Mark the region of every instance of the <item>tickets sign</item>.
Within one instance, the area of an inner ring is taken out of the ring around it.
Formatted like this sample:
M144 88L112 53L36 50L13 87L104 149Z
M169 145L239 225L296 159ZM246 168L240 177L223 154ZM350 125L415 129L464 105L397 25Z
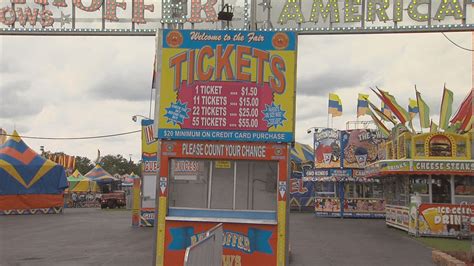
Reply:
M226 140L245 141L290 142L294 140L294 121L296 66L296 35L292 32L205 31L191 30L163 30L162 71L158 139Z

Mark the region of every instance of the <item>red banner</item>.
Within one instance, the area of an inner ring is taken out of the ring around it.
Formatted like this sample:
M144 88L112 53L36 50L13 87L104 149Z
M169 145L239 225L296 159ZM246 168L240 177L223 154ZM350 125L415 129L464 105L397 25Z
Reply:
M224 223L223 250L222 265L276 265L276 256L277 240L276 225L244 224L228 223ZM165 250L164 265L182 265L184 260L184 255L186 247L193 244L205 236L205 232L218 223L167 221L165 241Z

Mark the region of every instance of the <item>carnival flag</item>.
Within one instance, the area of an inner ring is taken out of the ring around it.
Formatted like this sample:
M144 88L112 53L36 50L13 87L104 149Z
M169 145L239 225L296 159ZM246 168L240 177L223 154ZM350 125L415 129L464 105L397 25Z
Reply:
M377 88L377 89L379 93L378 93L374 90L373 90L382 101L386 104L401 123L404 124L408 121L409 115L407 111L397 103L395 97L387 92Z
M327 113L332 115L332 117L342 116L342 102L337 94L329 93L328 111L329 112Z
M359 93L358 95L357 112L357 117L359 117L367 114L368 106L368 99L369 95Z
M430 126L430 109L429 107L424 101L421 97L421 94L417 91L416 90L417 102L419 112L420 122L420 127L423 128L429 128Z
M444 87L442 100L440 112L439 127L445 130L448 128L449 120L452 114L452 112L453 92Z
M409 98L409 105L408 107L410 118L411 121L416 115L419 111L418 105L416 100Z
M392 111L386 106L384 102L381 102L381 111L384 115L385 116L381 116L381 119L386 121L390 121L388 120L391 119L393 120L393 116L394 118ZM390 119L387 119L388 118Z
M434 133L438 132L438 125L431 120L430 127L430 133Z
M369 105L372 111L376 113L376 114L380 116L381 120L388 121L392 122L395 126L397 123L394 118L391 114L392 114L389 109L389 116L385 115L388 113L385 113L377 108L376 106L367 99Z
M474 90L472 89L471 89L466 97L461 104L453 118L450 121L452 125L454 125L458 124L457 130L460 132L464 132L468 131L472 128L474 107L473 102Z
M376 115L369 109L367 113L372 117L372 119L376 125L377 127L384 136L387 137L389 136L390 132L387 127L383 124L383 122L378 119Z

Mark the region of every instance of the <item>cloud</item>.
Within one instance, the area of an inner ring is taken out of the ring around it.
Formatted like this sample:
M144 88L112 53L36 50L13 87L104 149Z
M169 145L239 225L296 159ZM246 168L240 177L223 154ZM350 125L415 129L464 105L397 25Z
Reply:
M351 69L338 68L328 70L309 76L304 76L299 78L297 85L297 93L301 95L313 95L324 96L333 91L344 88L353 87L365 82L365 74L363 70Z
M132 122L131 116L135 114L148 115L153 59L155 48L154 38L146 37L17 37L5 36L0 43L0 126L11 132L15 126L19 133L32 136L65 137L93 136L132 131L140 128L138 122ZM386 35L300 36L298 40L297 84L295 133L297 142L312 144L312 135L305 132L310 127L327 127L327 92L332 91L339 95L343 103L343 116L334 118L332 123L335 128L344 129L347 121L356 121L357 93L368 93L373 103L379 106L380 102L368 88L376 85L389 91L403 107L407 106L409 97L415 97L414 88L415 83L432 110L432 117L436 123L444 82L454 93L453 112L471 88L471 54L454 46L439 33L427 34L396 34ZM104 154L122 154L126 159L130 153L135 161L140 157L140 134L133 134L115 138L73 141L25 140L34 150L44 145L47 150L64 152L95 159L98 148ZM470 43L472 33L449 33L449 37L464 46ZM22 116L5 116L7 112ZM367 115L358 120L371 120Z
M92 85L89 91L96 99L111 99L118 100L139 101L148 100L150 97L151 83L152 75L150 70L148 71L141 71L131 68L133 69L122 69L117 72L107 72L99 81Z
M40 112L43 107L43 103L33 98L30 94L31 82L27 80L18 80L20 81L9 82L0 84L0 118L11 118L9 119L17 118L34 115Z

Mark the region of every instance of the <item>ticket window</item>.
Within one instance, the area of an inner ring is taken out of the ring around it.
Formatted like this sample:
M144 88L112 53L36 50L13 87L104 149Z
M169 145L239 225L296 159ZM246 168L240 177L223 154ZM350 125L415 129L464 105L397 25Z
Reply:
M359 197L368 198L383 198L383 193L382 184L373 182L374 183L362 183L360 184L362 192L363 193L361 197L359 194Z
M334 182L316 182L316 197L329 197L331 198L336 197L336 183Z
M454 179L454 186L455 204L459 204L463 202L472 203L470 204L474 203L474 176L455 176Z
M429 188L429 180L428 176L424 175L416 175L418 176L414 176L410 177L410 182L409 187L410 191L410 195L414 195L417 194L421 197L422 203L430 203Z
M451 198L451 183L450 176L444 175L439 175L435 176L432 176L432 203L452 203Z
M356 196L356 187L354 182L344 182L344 198L355 198Z
M171 159L169 197L169 207L205 209L234 210L263 210L276 211L277 199L277 188L278 162L274 161L237 161L227 160L223 161L215 160L192 160L194 167L183 170L176 166L184 161L180 159Z
M156 197L156 175L145 175L143 176L142 195L142 208L153 208L155 207Z

